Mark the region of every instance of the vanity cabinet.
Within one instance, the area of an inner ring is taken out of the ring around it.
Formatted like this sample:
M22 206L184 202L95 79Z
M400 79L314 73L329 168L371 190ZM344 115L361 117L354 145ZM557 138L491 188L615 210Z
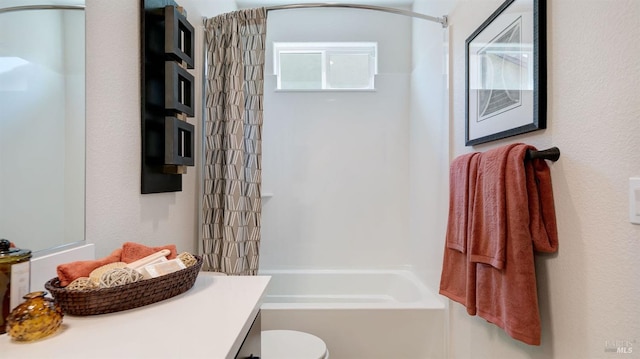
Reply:
M200 272L193 288L175 297L143 307L115 313L83 317L65 316L60 330L54 335L32 343L15 343L6 335L0 335L0 350L2 358L197 358L228 359L260 356L260 320L259 311L270 277L266 276L218 276L208 272Z
M257 359L261 357L261 317L260 313L258 313L239 351L236 355L235 359Z

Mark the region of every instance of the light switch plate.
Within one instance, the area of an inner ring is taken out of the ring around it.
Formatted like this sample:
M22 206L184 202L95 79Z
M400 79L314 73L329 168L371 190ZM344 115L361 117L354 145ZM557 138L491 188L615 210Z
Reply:
M636 224L640 224L640 177L633 177L629 179L629 222Z

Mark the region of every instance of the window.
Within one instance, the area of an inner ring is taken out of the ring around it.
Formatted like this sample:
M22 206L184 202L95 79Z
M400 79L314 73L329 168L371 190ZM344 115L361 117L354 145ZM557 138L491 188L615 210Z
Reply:
M374 90L374 77L377 72L377 43L371 42L340 42L338 43L274 43L274 72L277 77L277 89L298 91L311 90Z

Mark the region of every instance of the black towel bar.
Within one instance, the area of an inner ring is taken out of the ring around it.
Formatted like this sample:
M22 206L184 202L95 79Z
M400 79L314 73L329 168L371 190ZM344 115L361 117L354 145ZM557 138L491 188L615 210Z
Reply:
M558 160L560 156L560 151L558 147L553 147L548 149L536 151L537 150L527 150L526 157L524 158L528 160L540 158L540 159L549 160L554 162Z

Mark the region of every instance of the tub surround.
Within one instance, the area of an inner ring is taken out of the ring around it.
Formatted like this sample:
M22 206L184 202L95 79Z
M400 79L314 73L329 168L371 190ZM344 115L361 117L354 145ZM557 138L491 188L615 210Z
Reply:
M164 301L136 309L103 315L82 317L65 316L61 330L52 336L29 344L12 342L7 335L0 335L0 345L3 355L13 358L24 358L45 357L49 358L126 357L146 357L151 358L174 357L197 358L201 357L216 358L234 358L258 314L263 297L270 278L266 276L217 276L211 273L201 271L193 288L185 293Z
M261 270L260 274L272 277L262 308L267 309L405 309L445 309L445 304L432 289L427 288L412 271L400 269L344 269L338 270L316 269L291 269L287 270Z
M374 359L445 358L445 303L436 295L434 290L427 287L410 270L261 270L260 274L272 277L261 311L262 330L283 329L302 331L319 337L326 343L332 358L370 358Z

